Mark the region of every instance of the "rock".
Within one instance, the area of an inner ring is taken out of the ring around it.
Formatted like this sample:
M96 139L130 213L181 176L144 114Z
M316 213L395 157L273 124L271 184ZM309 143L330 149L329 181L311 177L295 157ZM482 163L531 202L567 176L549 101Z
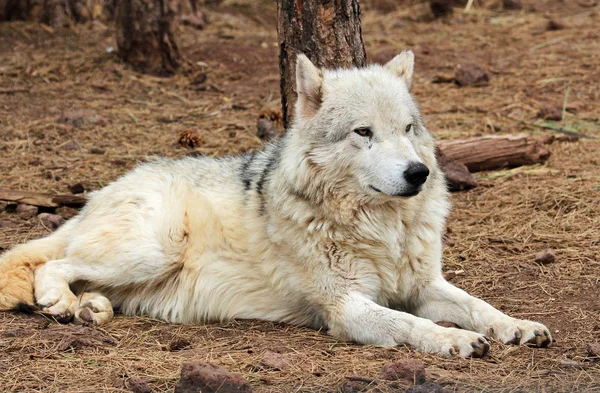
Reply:
M26 204L17 204L15 211L22 219L27 220L37 215L39 210L38 207Z
M94 147L93 146L90 150L91 155L92 154L103 155L105 154L105 150L100 148Z
M189 129L182 132L179 137L178 142L181 146L193 149L200 146L202 143L202 139L197 130Z
M262 356L260 360L260 365L268 369L271 369L281 371L289 368L290 364L292 363L290 359L287 355L270 351L266 351Z
M183 365L182 367L180 380L175 388L175 393L251 393L251 388L249 384L241 375L231 373L224 368L208 363L194 361Z
M75 128L79 128L85 125L106 125L106 121L103 117L98 115L94 110L88 109L77 109L73 110L65 111L58 120L58 123L65 124L69 124Z
M191 83L194 85L199 85L204 84L207 80L207 74L203 72L199 72L194 78Z
M456 161L449 161L444 163L440 166L446 177L448 190L452 192L462 191L471 189L477 186L477 183L465 165Z
M61 226L65 221L61 216L54 214L46 213L42 213L38 215L38 216L43 226L47 228L47 229L54 230Z
M384 366L381 374L381 378L387 380L403 380L415 384L420 384L424 383L426 378L424 365L421 361L414 359L404 359L388 364Z
M515 10L522 9L523 7L521 1L522 0L504 0L502 1L503 5L503 8L509 10Z
M341 385L340 390L341 393L350 393L367 392L372 387L369 383L362 381L356 381L350 380L345 382L345 383Z
M85 188L84 187L81 183L78 183L70 187L70 190L72 194L81 194L85 192Z
M81 146L77 141L73 140L72 140L61 146L62 149L66 151L74 151L81 150Z
M429 2L430 8L434 16L437 18L443 17L452 14L454 7L463 7L467 4L467 0L430 0Z
M562 21L554 20L555 19L550 19L547 24L546 26L546 30L551 31L555 31L564 29L566 26Z
M535 254L535 261L536 263L544 265L549 264L554 262L556 258L556 254L555 250L551 249L546 250Z
M592 343L590 344L586 344L586 350L589 356L594 357L600 357L600 343Z
M548 104L541 108L539 112L537 113L537 117L546 120L551 120L558 121L562 119L562 107L558 105Z
M125 388L134 393L151 393L152 391L151 387L150 387L146 381L138 377L129 377L125 382Z
M454 77L455 83L459 86L466 86L470 85L481 86L488 84L490 78L487 72L481 67L475 64L469 63L464 64L460 64L456 71Z
M423 384L409 387L406 391L406 393L446 393L446 390L440 385L436 382L430 381Z
M69 207L65 206L61 206L55 210L56 214L63 218L63 219L67 220L79 214L79 210Z
M188 349L190 348L192 344L189 340L185 339L175 339L169 343L169 351L171 352L175 352L183 350Z

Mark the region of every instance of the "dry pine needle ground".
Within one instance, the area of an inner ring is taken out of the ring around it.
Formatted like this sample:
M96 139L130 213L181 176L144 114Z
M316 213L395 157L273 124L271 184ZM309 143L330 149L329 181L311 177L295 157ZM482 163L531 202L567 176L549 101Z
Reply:
M583 139L577 142L552 144L552 156L546 165L476 174L481 186L471 191L452 195L454 208L448 224L444 269L457 273L452 282L514 316L539 320L549 325L558 342L550 349L515 348L494 343L490 358L472 360L439 358L414 352L407 348L381 349L338 342L317 331L249 320L203 326L179 326L143 318L117 317L113 323L98 329L59 325L39 315L0 313L0 385L2 391L86 392L142 390L173 391L182 362L193 359L214 362L248 378L255 392L335 392L348 377L355 376L372 381L373 392L393 389L379 377L383 366L396 359L417 358L426 364L428 378L443 384L448 391L475 392L600 392L600 362L587 355L586 344L600 341L600 145L597 139ZM261 143L255 135L258 113L279 104L279 94L274 4L239 0L208 10L211 22L203 32L182 26L179 30L183 50L204 74L163 79L135 74L105 50L114 45L114 30L95 25L77 26L70 30L52 32L30 23L0 23L0 86L14 93L0 93L0 187L67 194L73 184L82 183L87 191L97 189L152 155L180 157L190 152L177 143L182 131L200 135L196 152L217 156L257 149ZM563 105L567 88L569 93L563 126L599 137L600 89L600 59L599 10L588 2L524 1L524 10L498 12L475 7L467 14L459 12L443 20L432 20L421 3L379 12L375 1L364 4L364 35L370 60L386 61L403 48L414 49L417 59L415 91L430 129L441 139L500 133L524 132L542 136L553 132L530 125L545 105ZM0 248L47 234L39 220L4 211L5 204L0 204ZM466 62L476 64L490 74L488 85L459 87L452 83L434 84ZM266 367L261 360L266 351L284 354L290 360L282 371ZM535 264L535 254L549 248L556 249L556 261L545 265ZM563 29L547 29L549 18L560 20Z

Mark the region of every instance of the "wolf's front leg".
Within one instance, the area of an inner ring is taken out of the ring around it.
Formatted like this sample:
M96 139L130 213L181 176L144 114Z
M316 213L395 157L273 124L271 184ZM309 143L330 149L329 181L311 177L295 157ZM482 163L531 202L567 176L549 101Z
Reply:
M339 338L352 340L364 344L369 344L379 346L395 346L401 344L406 344L420 351L449 356L457 353L464 357L472 356L477 357L483 356L489 350L489 344L485 337L481 334L465 330L441 327L429 320L417 317L413 315L383 307L357 292L352 292L339 301L334 303L333 309L329 310L329 333Z
M450 284L440 276L425 287L420 290L414 311L415 315L435 321L450 321L463 328L485 334L506 344L532 344L539 347L547 347L553 342L549 329L542 324L532 321L513 318L499 311L484 301L469 295L464 291Z

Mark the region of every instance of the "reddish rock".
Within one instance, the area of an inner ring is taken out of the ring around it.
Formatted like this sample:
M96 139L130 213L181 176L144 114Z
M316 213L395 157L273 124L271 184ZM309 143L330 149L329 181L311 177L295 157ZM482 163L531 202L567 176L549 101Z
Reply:
M175 388L175 393L249 393L252 391L248 382L240 375L231 373L224 368L208 363L194 361L183 365L182 367L180 380Z
M81 146L77 141L73 140L72 140L61 146L61 148L66 151L74 151L81 150Z
M289 368L290 364L292 363L290 359L286 354L278 353L270 351L266 351L262 356L260 360L260 365L268 369L278 370L280 371Z
M470 85L479 86L488 85L490 77L488 73L481 67L475 64L470 63L466 63L459 66L455 73L454 79L456 84L460 86L466 86Z
M586 345L586 350L589 356L594 357L600 357L600 343L592 343Z
M522 9L523 7L521 0L503 0L503 8L509 10L515 10Z
M43 226L47 228L47 229L54 230L64 224L65 220L61 216L54 214L46 213L42 213L38 215L38 216Z
M74 194L81 194L85 192L85 189L83 185L84 184L78 183L70 187L71 193Z
M415 384L420 384L424 383L426 378L424 365L421 361L414 359L404 359L385 365L381 374L382 379L389 380L403 380Z
M74 127L77 128L81 127L85 125L106 125L106 121L103 117L98 115L94 110L86 109L78 109L74 110L65 111L58 120L58 123L65 124L69 124Z
M176 352L188 349L190 348L192 344L189 340L185 339L175 339L169 343L169 351L172 352Z
M345 383L341 385L340 390L341 393L352 393L365 392L369 391L372 386L373 385L363 381L356 381L350 380L345 382Z
M62 206L56 209L56 214L57 214L66 220L70 218L74 217L79 214L79 210L66 206Z
M32 205L24 204L18 204L15 209L15 211L22 219L27 220L37 215L39 210L38 207Z
M450 161L442 164L441 168L446 177L448 189L452 192L462 191L471 189L477 186L477 183L465 165L456 161Z
M551 249L546 250L535 254L535 259L536 263L543 264L543 265L552 263L554 262L556 258L556 254L555 250Z
M539 112L537 113L537 117L546 120L551 120L558 121L562 119L562 107L558 105L548 104L541 108Z
M130 377L132 378L128 378L125 382L125 387L130 391L134 393L151 393L152 391L151 387L150 387L146 381L138 377Z
M467 0L430 0L429 2L430 8L434 16L437 18L443 17L452 14L454 7L463 7L467 4Z
M104 155L106 151L103 149L95 147L93 147L90 149L90 153L93 154L100 155Z
M546 30L551 31L555 31L564 29L567 26L561 21L552 19L550 20L549 20L546 26Z

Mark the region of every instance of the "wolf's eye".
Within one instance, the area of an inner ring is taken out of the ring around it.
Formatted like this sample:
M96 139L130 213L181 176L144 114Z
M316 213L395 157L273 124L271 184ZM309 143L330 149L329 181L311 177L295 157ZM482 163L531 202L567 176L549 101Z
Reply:
M361 127L363 128L358 128L354 130L355 133L362 137L371 137L373 134L370 128L366 127Z
M405 129L406 134L407 133L410 132L412 128L412 124L408 124Z

